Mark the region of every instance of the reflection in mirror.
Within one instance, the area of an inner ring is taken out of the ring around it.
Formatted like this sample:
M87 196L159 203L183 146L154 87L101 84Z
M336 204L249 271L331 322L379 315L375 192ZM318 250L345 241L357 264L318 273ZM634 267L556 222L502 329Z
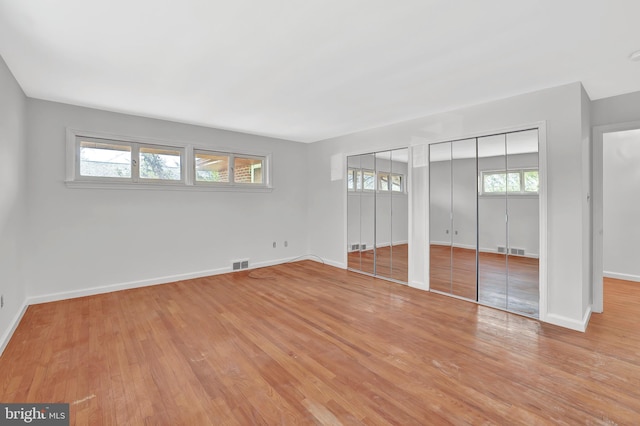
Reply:
M507 310L538 318L539 292L539 216L538 131L536 129L527 131L506 134L507 169L513 183L507 190L507 205L508 213L507 232L508 238L507 263Z
M507 309L507 268L506 249L507 245L506 208L506 189L508 185L508 180L506 174L506 136L503 134L478 138L478 173L479 177L478 200L478 302L502 309Z
M361 271L371 274L376 274L375 265L376 248L375 247L375 229L376 225L375 216L375 171L376 163L375 154L360 154L361 163L362 187L360 194L360 245Z
M409 151L405 148L396 150L347 157L347 190L348 195L347 218L348 248L347 246L348 268L405 283L408 281L408 197L407 184Z
M451 157L451 141L446 143L430 144L429 149L429 206L430 228L429 232L430 238L430 288L433 290L448 293L452 292L451 282L452 234L451 212L452 208L451 183L452 164Z
M477 188L476 153L476 138L471 139L454 141L451 148L452 204L452 248L451 291L454 295L476 301L477 297L476 260Z
M348 245L347 250L347 264L349 269L361 270L361 258L360 253L361 231L360 223L361 211L360 207L361 203L361 190L362 185L361 164L360 155L347 157L347 234L347 241Z
M392 262L391 258L392 254L391 237L392 232L391 213L391 203L392 199L390 189L391 155L390 151L376 153L376 167L377 187L375 209L376 207L376 275L390 278Z
M391 168L390 183L392 219L391 247L392 249L392 261L391 278L403 282L408 282L408 216L409 218L407 184L409 151L405 148L391 151Z

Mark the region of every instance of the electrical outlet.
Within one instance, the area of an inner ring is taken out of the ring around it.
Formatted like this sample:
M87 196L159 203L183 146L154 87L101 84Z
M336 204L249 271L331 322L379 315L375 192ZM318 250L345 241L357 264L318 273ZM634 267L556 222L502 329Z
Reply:
M0 308L3 308L4 306L4 296L2 295L0 295Z
M275 247L276 249L276 242L274 241L272 245L274 249Z

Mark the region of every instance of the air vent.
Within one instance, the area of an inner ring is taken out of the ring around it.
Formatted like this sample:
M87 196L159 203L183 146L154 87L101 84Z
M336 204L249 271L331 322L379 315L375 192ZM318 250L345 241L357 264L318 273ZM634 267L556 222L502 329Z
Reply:
M351 247L351 251L355 251L359 250L360 246L359 244L352 244Z
M524 256L525 252L525 250L524 249L516 248L510 248L510 254L515 255Z
M232 261L232 270L235 271L244 269L248 269L249 265L249 260L248 259L244 260Z
M497 252L500 253L506 253L506 248L503 246L498 246L497 248Z
M361 244L360 246L360 250L362 251L366 250L367 246L366 244Z

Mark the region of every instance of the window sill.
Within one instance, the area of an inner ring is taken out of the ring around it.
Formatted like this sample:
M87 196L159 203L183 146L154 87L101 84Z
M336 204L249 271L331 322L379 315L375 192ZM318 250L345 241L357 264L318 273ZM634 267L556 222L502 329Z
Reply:
M120 183L88 181L65 181L65 187L73 189L96 189L119 190L133 190L178 191L215 192L242 192L265 193L272 192L274 188L265 186L255 187L247 185L196 185L174 184L148 183Z

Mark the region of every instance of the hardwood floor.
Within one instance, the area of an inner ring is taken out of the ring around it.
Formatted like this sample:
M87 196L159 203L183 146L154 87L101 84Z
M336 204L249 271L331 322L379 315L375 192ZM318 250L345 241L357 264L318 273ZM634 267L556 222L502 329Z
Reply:
M507 256L503 254L480 252L478 258L478 273L476 281L476 250L440 245L430 245L430 284L432 289L462 297L495 307L534 317L538 317L539 291L539 264L538 259L519 256Z
M0 402L70 402L71 424L87 425L328 424L637 424L640 418L640 284L609 280L605 284L605 314L593 314L587 333L574 332L520 316L309 261L39 305L30 306L0 360Z

